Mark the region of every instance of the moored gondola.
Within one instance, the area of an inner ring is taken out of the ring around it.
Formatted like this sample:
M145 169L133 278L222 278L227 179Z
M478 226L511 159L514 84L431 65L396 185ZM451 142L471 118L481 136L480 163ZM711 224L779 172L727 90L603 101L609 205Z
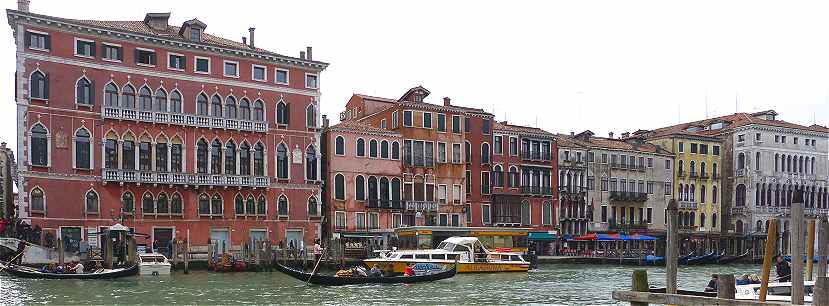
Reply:
M77 274L73 273L54 273L42 272L33 268L11 264L1 263L2 270L14 276L25 278L59 279L110 279L136 275L139 271L139 267L137 264L127 268L107 269L103 271Z
M708 262L713 258L715 258L718 254L713 251L709 253L704 255L692 257L687 259L685 263L685 264L690 265L694 265L703 264Z
M382 277L340 277L316 274L311 274L278 264L276 266L278 270L300 281L325 286L336 286L360 284L391 283L404 283L408 284L433 281L454 277L456 273L456 267L438 273L410 276Z
M688 254L679 258L678 261L679 264L687 264L687 262L690 258L694 257L695 252L692 252Z
M735 255L727 255L720 257L717 261L718 264L726 264L731 263L746 257L748 256L751 250L747 250L742 254L734 256Z

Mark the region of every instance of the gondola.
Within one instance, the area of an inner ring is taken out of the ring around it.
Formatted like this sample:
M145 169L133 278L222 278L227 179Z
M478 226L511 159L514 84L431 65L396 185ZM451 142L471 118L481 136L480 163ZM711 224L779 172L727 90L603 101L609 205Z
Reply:
M450 278L455 276L456 272L456 267L452 267L451 269L441 272L430 274L411 276L385 277L339 277L316 274L312 275L292 268L277 264L276 266L278 270L294 278L303 282L307 282L318 285L329 286L336 286L360 284L391 283L405 283L407 284L432 281Z
M717 260L717 264L726 264L731 263L746 257L748 256L751 250L747 250L742 254L734 256L735 255L726 255L721 257Z
M677 289L677 294L684 295L696 296L705 297L715 297L717 296L717 292L711 292L697 291L689 290ZM652 287L648 289L650 293L666 293L666 288L664 287Z
M687 262L690 258L694 257L695 252L692 252L688 254L679 258L678 260L678 264L687 264Z
M139 267L137 264L127 268L108 269L101 272L94 273L90 272L81 274L69 273L47 273L28 267L16 265L9 265L0 263L0 267L5 271L11 275L23 278L63 279L109 279L137 275L139 271Z
M664 257L662 256L648 255L644 257L644 264L647 265L662 265L666 262L664 262Z
M713 251L709 253L704 255L692 257L687 259L686 262L687 265L696 265L703 264L707 262L711 259L718 255Z

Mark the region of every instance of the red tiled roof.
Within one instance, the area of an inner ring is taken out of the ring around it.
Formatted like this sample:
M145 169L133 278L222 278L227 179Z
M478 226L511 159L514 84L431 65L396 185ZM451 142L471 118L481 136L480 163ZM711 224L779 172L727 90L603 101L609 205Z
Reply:
M721 135L724 131L730 131L737 127L753 124L765 125L827 133L829 129L820 125L805 126L781 120L768 120L757 116L769 114L776 115L777 113L773 110L751 113L736 113L719 117L695 121L656 129L648 133L647 137L657 137L671 135L711 136ZM722 123L725 125L720 129L715 130L707 129L710 125L716 123ZM699 131L689 131L688 128L699 127Z
M671 153L656 145L635 139L624 140L599 137L580 138L573 136L561 134L557 134L557 141L559 146L568 147L578 146L588 148L593 148L630 151L668 155Z
M397 103L397 100L386 98L373 96L362 94L355 93L354 95L364 99L366 100L370 100L383 102L392 103Z
M383 129L378 127L375 127L365 122L359 121L350 120L348 121L343 121L337 124L330 127L330 129L335 130L347 131L368 133L383 134L394 136L395 135L400 135L400 133L390 130Z
M542 135L551 137L555 137L554 134L539 128L508 124L503 122L495 122L493 125L493 129L497 131L504 131L509 132L529 134Z

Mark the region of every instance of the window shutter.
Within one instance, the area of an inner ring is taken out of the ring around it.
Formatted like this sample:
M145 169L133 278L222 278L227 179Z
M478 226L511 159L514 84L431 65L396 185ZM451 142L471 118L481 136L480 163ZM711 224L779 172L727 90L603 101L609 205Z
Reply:
M156 55L153 53L152 52L149 56L149 61L151 65L156 65Z
M106 49L105 51L106 46L103 44L101 44L100 47L100 51L102 55L102 57L106 55Z
M82 42L77 40L75 42L75 51L74 49L75 54L80 54L80 52L77 52L81 50Z
M117 56L118 60L123 61L124 59L123 49L122 47L118 47L116 48L117 52Z
M25 40L25 46L28 47L26 48L31 47L31 33L29 32L25 32L24 38Z
M45 42L45 49L51 50L51 37L50 35L46 35L44 40Z
M188 69L187 68L186 61L187 63L186 57L181 57L181 68L184 70Z
M139 63L139 51L138 49L134 49L134 63Z
M284 116L285 122L286 125L290 123L290 103L285 103L285 112Z
M91 56L95 57L96 55L96 43L94 42L92 42L92 45L90 49L91 51Z
M49 76L47 73L44 77L44 89L43 98L45 99L49 99Z
M95 82L94 80L90 82L89 103L91 105L95 105ZM93 49L94 51L94 48ZM93 54L94 56L94 53Z

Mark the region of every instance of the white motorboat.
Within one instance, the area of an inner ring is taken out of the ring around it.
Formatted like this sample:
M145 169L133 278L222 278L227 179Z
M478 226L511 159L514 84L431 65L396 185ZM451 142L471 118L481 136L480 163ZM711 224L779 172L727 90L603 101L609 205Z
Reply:
M778 283L769 283L766 300L768 301L791 302L791 282L780 282ZM740 285L736 286L735 299L742 300L752 300L759 301L759 296L761 284L749 284L747 285ZM810 304L813 300L813 290L815 282L813 281L804 281L804 302Z
M171 265L168 260L163 254L157 253L139 253L140 262L139 267L140 272L138 273L142 276L150 276L169 275L171 270Z

